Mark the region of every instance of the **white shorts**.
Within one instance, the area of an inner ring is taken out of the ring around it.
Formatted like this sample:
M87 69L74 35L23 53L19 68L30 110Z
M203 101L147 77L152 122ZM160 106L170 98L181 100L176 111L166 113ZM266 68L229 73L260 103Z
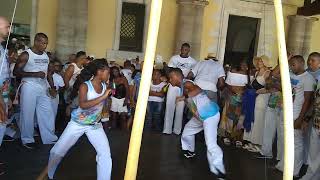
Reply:
M118 99L114 97L111 97L112 103L111 101L111 106L110 111L114 112L123 113L123 112L126 113L128 112L127 106L123 106L125 99L126 98Z

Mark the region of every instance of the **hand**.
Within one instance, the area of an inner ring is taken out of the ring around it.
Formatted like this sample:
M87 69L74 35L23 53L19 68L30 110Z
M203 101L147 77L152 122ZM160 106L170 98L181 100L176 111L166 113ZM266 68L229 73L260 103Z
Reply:
M40 71L38 72L36 72L36 77L43 79L47 76L46 75L44 72Z
M266 93L266 89L263 88L256 91L257 94L262 94Z
M299 118L295 120L294 123L294 129L302 129L302 127L303 119L301 118Z
M178 96L176 99L176 103L181 102L179 101L184 101L185 99L185 97L183 96Z
M49 94L52 98L56 98L57 94L57 93L56 89L50 88L49 89Z
M111 93L112 89L107 89L104 94L105 98L107 98Z
M125 106L129 107L130 105L130 103L128 99L125 99L123 105L124 106Z
M309 123L307 121L303 121L301 125L301 130L305 132L306 132L307 128L308 130Z
M4 104L0 104L0 123L6 122L7 120L7 115L6 110Z

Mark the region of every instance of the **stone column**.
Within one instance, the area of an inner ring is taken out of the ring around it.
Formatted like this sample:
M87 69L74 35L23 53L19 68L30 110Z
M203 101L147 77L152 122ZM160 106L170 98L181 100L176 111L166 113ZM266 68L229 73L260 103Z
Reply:
M312 17L300 16L298 15L288 16L289 20L289 25L287 41L287 51L297 55L301 55L305 57L306 58L310 52L310 41L312 30L312 26L313 22L319 20L316 18Z
M69 54L74 53L81 50L85 50L86 44L87 25L88 13L88 0L59 0L58 15L57 29L56 52L56 56L63 61L66 60Z
M203 22L203 18L204 10L205 6L209 4L209 2L208 1L198 0L176 0L179 5L179 9L177 25L176 44L176 52L179 52L181 45L182 44L186 42L190 44L191 46L191 56L197 59L201 58L200 57L201 45L201 39Z

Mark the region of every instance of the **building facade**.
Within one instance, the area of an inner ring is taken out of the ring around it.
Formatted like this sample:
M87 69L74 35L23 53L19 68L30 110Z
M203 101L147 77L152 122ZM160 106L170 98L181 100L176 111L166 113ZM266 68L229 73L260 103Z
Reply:
M272 0L163 0L163 6L161 16L160 27L157 45L157 54L162 56L166 62L171 56L178 52L180 44L187 41L192 47L191 55L197 59L202 59L209 53L215 53L218 59L223 62L229 54L238 54L249 50L252 55L267 55L271 60L270 66L274 66L278 60L275 14ZM96 57L106 57L110 60L122 61L123 59L139 57L143 58L146 42L151 0L32 0L32 14L30 22L31 36L36 32L45 32L49 37L49 44L48 49L57 53L60 58L65 59L66 55L79 50L84 50ZM283 9L287 39L288 51L306 56L313 51L320 51L320 43L316 41L320 36L320 23L318 19L320 15L310 16L297 15L298 8L304 6L304 2L300 0L283 0ZM237 19L242 19L241 23L237 23Z

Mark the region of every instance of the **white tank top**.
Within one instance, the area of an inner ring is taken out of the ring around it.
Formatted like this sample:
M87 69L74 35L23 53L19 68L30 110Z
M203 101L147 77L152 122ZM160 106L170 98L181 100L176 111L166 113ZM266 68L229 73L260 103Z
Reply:
M25 51L29 54L29 58L28 61L25 66L23 70L26 72L37 72L41 71L45 73L47 76L47 71L49 62L49 58L45 52L44 51L42 55L35 54L31 49L29 49ZM33 77L24 77L22 80L25 82L34 84L39 85L45 88L47 87L47 80L45 77L44 79Z
M70 80L69 81L69 87L71 87L72 88L75 82L77 77L81 72L81 70L84 68L80 68L74 63L69 64L74 66L74 71L72 76Z
M103 108L104 102L100 102L100 103L88 109L83 109L79 107L71 112L71 120L77 122L78 124L85 125L94 125L98 122L100 121L101 117L102 110ZM87 100L92 100L97 98L101 96L105 93L106 89L106 84L104 83L102 83L102 92L98 94L95 90L93 86L91 81L90 80L85 82L88 88L87 95Z

